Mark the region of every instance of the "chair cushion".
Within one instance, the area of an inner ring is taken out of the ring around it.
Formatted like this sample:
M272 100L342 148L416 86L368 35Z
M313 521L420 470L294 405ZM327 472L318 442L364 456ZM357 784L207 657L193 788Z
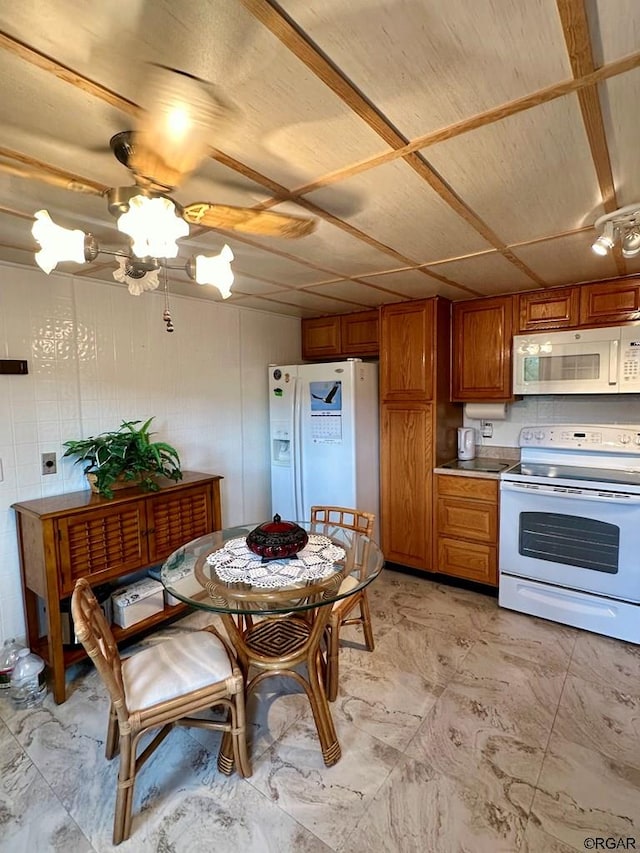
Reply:
M122 673L127 705L130 711L142 710L158 703L178 697L203 687L223 681L233 673L226 648L219 638L207 631L196 631L156 644L122 661Z
M340 586L339 593L343 594L353 589L358 585L359 581L349 574L342 582ZM336 609L341 606L345 603L345 599L340 599L335 602L332 609Z

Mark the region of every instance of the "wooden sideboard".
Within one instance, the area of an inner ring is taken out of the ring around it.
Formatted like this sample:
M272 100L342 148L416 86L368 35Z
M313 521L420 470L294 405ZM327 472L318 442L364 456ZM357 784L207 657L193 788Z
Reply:
M61 602L70 597L77 579L84 576L95 586L158 565L178 547L193 539L222 527L220 496L220 476L185 471L179 483L164 479L158 492L144 492L135 487L116 491L113 500L85 491L15 503L22 580L28 641L30 648L42 656L51 668L54 699L58 703L64 702L66 696L65 671L72 664L85 656L84 649L63 645ZM112 626L117 642L141 634L166 621L187 612L187 605L165 606L163 611L126 629ZM41 607L46 613L46 633L41 635Z

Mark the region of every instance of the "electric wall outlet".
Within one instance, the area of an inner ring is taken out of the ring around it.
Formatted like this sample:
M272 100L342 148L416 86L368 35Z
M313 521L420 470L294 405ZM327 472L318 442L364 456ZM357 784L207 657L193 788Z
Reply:
M41 458L42 468L42 474L44 475L57 473L57 468L56 453L43 453Z
M493 425L491 422L483 421L481 427L482 425L482 438L491 438L493 435Z

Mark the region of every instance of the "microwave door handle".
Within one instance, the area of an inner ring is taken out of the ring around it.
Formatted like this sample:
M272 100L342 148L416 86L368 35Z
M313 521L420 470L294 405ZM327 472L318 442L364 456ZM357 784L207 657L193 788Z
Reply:
M616 385L618 377L618 367L619 345L619 340L614 340L610 342L609 357L609 372L608 385Z

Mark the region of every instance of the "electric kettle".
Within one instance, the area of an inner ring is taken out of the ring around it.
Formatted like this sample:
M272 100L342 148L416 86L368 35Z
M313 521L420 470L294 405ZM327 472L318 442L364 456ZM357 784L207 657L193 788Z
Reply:
M473 428L464 428L462 427L457 429L458 437L458 460L471 460L475 458L475 437Z

